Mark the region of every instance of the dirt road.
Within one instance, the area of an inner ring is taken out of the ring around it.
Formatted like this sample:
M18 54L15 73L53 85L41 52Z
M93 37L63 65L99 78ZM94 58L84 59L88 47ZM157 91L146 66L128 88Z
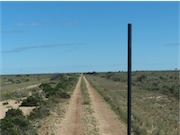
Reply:
M48 135L54 134L55 135L82 135L86 133L83 133L85 127L83 127L89 124L82 124L86 121L83 121L83 115L87 113L83 113L82 97L81 90L81 82L84 78L87 88L90 97L90 101L92 105L93 113L92 112L93 117L86 116L90 118L95 118L95 121L97 121L97 130L96 135L126 135L126 128L123 126L109 107L103 100L100 96L92 87L85 77L81 75L76 86L73 94L69 102L68 108L67 108L63 118L59 118L59 116L55 113L49 116L42 126L39 130L38 134L41 135L45 134ZM94 135L93 132L92 135Z
M82 124L81 119L81 77L80 77L77 84L71 99L70 102L68 109L65 115L65 118L64 118L59 126L59 130L57 127L57 132L56 130L57 135L81 135L81 129L82 131L81 126L82 128L81 122Z
M91 100L95 114L95 116L98 121L99 125L99 134L102 135L126 135L126 129L124 125L120 123L120 122L114 113L109 107L103 100L100 96L94 89L86 79L84 76L83 78L85 81Z

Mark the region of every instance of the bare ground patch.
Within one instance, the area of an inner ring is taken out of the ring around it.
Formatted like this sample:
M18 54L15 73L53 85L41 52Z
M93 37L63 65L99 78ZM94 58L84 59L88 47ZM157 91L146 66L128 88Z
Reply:
M30 112L36 107L18 107L20 106L22 102L20 100L20 102L16 100L4 100L6 101L1 101L0 104L0 119L2 119L6 116L6 112L10 109L12 108L17 109L17 108L21 109L23 113L25 116L30 114ZM5 105L3 105L3 103L8 103Z

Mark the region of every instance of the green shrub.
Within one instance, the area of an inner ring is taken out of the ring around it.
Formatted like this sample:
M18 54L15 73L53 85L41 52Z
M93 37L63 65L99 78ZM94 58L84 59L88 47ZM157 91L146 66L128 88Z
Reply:
M180 94L179 96L180 92L179 94L179 89L180 87L177 86L174 90L173 94L175 98L176 97L179 101Z
M44 117L49 115L50 113L48 108L46 107L48 106L43 105L39 106L41 107L35 108L33 110L28 117L28 119L33 119L31 120L39 118L37 119L41 118L45 118Z
M49 98L51 96L58 96L62 98L70 98L70 97L69 93L68 95L66 91L68 87L69 84L70 86L70 82L69 82L65 80L63 80L63 81L58 83L55 88L52 88L50 84L44 83L40 85L40 88L43 89L44 93L45 92L47 98Z
M70 98L70 95L65 92L61 92L60 95L61 98Z
M14 80L10 78L7 80L12 83L14 83Z
M67 88L67 83L65 82L63 83L61 82L57 84L55 88L57 89L61 89L66 90Z
M52 88L50 84L44 83L43 83L39 86L45 93L47 98L51 96L54 96L58 94L58 90L56 88Z
M29 79L25 79L25 82L31 81Z
M1 128L1 135L19 135L21 134L26 135L29 129L31 129L31 127L30 123L26 117L25 117L20 109L11 109L7 111L6 114L5 119L4 117L1 121L0 130Z
M143 75L138 76L136 80L136 81L140 82L145 80L146 78L147 80L147 76L143 74Z
M51 96L57 96L59 92L58 91L58 90L54 88L51 88L43 91L45 92L47 98Z
M44 90L46 90L52 87L50 86L52 85L50 85L46 83L43 83L38 87Z
M19 109L12 109L14 108L10 109L6 112L6 117L11 117L18 116L16 117L20 116L23 116L23 112L18 108Z
M17 84L22 82L20 80L16 80L15 83Z
M23 99L21 106L39 106L43 101L41 97L37 96L30 96L26 99Z
M55 74L50 77L50 81L55 80L61 80L65 78L65 75L63 74Z

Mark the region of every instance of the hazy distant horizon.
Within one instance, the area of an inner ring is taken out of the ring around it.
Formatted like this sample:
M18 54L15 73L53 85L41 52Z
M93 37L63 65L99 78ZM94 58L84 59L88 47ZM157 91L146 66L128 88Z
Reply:
M22 73L16 74L18 73L10 74L0 74L1 75L26 75L41 74L65 74L78 73L76 74L81 73L90 73L94 72L99 73L105 73L112 72L113 73L122 72L126 73L128 71L123 71L119 70L121 71L91 71L77 72L52 72L38 73ZM174 71L180 71L180 69L175 69L173 70L134 70L131 72L159 72Z

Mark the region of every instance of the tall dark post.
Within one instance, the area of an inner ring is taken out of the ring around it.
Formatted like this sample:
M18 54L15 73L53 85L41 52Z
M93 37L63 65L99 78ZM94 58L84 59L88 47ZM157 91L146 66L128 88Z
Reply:
M132 25L130 24L128 24L128 117L127 121L128 125L128 130L127 128L128 132L128 135L131 135L131 54L132 52L131 53L132 44L131 46L132 40L131 41L132 35Z

